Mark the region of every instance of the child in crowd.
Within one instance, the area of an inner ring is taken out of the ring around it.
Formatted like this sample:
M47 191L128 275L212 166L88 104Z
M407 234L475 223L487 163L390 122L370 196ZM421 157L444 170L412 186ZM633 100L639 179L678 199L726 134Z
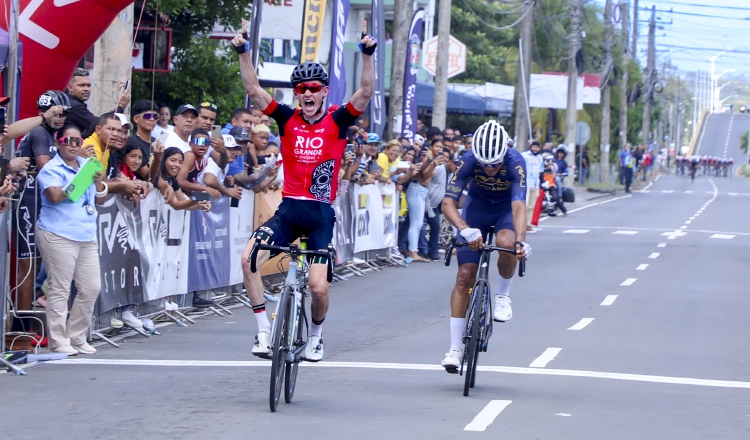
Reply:
M207 201L202 201L196 202L189 199L182 191L177 179L179 172L183 166L184 156L180 149L176 147L170 147L164 151L158 173L155 181L158 189L164 195L166 203L176 210L191 210L200 209L207 213L211 207L211 202ZM173 191L167 191L168 186Z
M141 186L140 194L135 194L131 199L138 207L138 199L144 199L153 188L152 184L142 179L141 175L138 173L142 166L143 162L143 152L137 143L128 143L122 148L114 152L110 157L109 178L120 180L132 180L138 182Z
M218 190L201 185L198 181L198 177L202 173L208 162L206 154L210 145L210 136L207 130L201 128L197 128L192 131L190 138L190 144L191 150L184 154L184 163L177 176L177 180L181 189L191 195L194 192L206 192L215 199L219 199L222 195Z

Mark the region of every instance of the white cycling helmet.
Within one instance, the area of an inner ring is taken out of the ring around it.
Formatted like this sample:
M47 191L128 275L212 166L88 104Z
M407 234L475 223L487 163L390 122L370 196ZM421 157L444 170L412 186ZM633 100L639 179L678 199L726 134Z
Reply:
M508 149L508 134L500 123L494 120L490 120L479 127L475 132L472 141L472 151L474 155L481 164L492 165L500 163L504 158Z

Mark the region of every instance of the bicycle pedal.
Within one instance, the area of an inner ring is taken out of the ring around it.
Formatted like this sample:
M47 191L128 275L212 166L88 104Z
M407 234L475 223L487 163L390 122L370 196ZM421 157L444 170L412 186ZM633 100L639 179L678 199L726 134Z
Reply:
M447 366L445 367L444 367L446 372L450 374L458 374L458 368L454 366Z
M263 359L272 360L272 358L271 353L265 354L267 353L251 353L255 356Z

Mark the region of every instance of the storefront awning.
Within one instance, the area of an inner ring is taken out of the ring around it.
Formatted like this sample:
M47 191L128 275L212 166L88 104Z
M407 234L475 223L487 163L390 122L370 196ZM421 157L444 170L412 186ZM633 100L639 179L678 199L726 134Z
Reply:
M468 114L483 115L485 112L485 103L482 99L466 94L459 93L449 90L447 98L447 113ZM423 82L417 82L417 106L421 109L432 109L434 104L434 84Z

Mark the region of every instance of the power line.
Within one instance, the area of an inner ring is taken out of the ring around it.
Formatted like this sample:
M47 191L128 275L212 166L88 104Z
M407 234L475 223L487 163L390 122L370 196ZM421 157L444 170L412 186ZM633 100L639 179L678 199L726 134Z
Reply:
M736 17L720 16L705 14L694 13L677 11L671 10L657 10L657 12L681 15L701 17L704 18L711 18L733 20L750 21L750 17ZM650 11L650 9L645 8L641 8L641 10L646 10ZM743 9L746 11L748 9Z
M700 4L694 3L686 3L674 1L664 0L655 0L660 4L664 3L682 6L697 7L716 9L737 10L747 11L748 8L739 7L735 6L713 5Z

